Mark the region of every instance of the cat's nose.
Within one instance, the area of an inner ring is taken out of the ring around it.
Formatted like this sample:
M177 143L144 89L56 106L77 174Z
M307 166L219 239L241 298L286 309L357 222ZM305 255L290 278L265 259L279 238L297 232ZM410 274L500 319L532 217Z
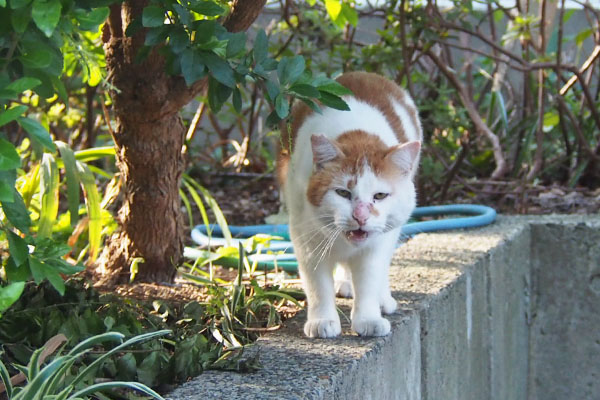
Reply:
M360 203L356 205L356 206L353 210L352 215L353 219L360 225L358 226L363 226L365 225L370 213L368 207L369 206L365 203Z

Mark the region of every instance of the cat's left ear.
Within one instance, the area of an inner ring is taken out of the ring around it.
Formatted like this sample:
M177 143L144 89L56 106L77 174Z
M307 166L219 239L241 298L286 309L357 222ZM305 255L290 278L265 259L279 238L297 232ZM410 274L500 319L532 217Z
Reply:
M387 159L391 161L395 166L401 170L409 172L415 168L415 162L418 158L421 146L421 142L417 141L414 141L403 144L400 144L392 147L388 152L385 157Z
M334 160L343 154L334 142L327 138L326 136L322 135L313 134L311 137L311 143L313 155L313 161L318 170L319 169L322 168L323 164Z

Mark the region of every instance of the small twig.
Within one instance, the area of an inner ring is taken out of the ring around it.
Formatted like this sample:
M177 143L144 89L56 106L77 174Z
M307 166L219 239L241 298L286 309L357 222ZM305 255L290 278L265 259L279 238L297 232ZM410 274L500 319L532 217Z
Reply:
M583 73L589 69L600 55L600 45L596 45L594 49L590 55L583 64L579 70L579 73ZM576 83L580 76L581 75L577 74L572 76L564 86L560 89L559 94L563 97L571 87Z
M196 131L196 129L200 121L201 121L205 111L205 102L201 102L199 105L187 131L186 136L186 142L188 142L192 140Z
M103 111L104 119L110 134L116 142L116 136L111 124L110 117L108 110L103 100L101 101L100 101Z

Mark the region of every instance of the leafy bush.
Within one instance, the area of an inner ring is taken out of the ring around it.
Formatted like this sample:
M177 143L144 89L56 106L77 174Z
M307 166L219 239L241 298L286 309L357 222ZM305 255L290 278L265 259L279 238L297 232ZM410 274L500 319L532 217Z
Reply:
M14 387L12 381L15 379L10 377L5 365L0 360L0 377L3 382L8 400L43 399L47 398L64 399L90 398L90 396L99 392L112 391L116 389L126 389L138 391L156 399L162 399L162 397L145 385L135 382L120 382L116 381L98 383L90 382L90 374L102 365L110 356L136 344L169 334L169 329L135 336L123 343L124 335L117 332L110 332L91 337L79 343L64 355L57 355L42 368L45 358L56 350L60 343L66 341L66 337L58 335L49 340L44 347L34 351L27 366L19 368L23 377L28 381L25 385ZM105 352L88 365L78 365L77 372L72 374L75 364L95 347L107 342L120 342L122 343Z

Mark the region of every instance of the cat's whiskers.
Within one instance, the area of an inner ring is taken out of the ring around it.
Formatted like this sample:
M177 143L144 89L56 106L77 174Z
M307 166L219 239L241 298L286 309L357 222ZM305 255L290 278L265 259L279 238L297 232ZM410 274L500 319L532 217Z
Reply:
M321 234L325 239L330 233L331 226L335 226L335 222L331 222L331 223L324 225L318 227L310 231L309 231L294 239L298 242L304 247L311 243L312 240L318 239L318 234ZM308 236L308 237L305 241L304 239Z
M320 253L320 256L314 267L314 271L316 269L327 254L330 254L330 252L339 234L339 233L343 231L339 228L336 228L330 235L327 239L327 241L322 249Z
M331 236L331 233L335 231L335 228L331 229L323 225L322 229L327 231L323 233L321 241L318 243L308 255L310 257L315 253L318 251L320 252L320 248L321 248L326 245ZM309 239L308 241L303 244L303 246L309 245L310 241Z

